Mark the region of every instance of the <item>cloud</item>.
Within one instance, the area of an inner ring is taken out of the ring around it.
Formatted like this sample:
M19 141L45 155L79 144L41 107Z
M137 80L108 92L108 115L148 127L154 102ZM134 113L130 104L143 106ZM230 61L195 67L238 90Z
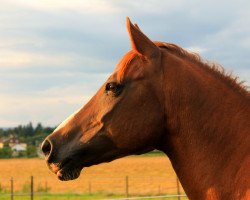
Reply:
M16 97L10 96L6 96L5 98L1 96L1 100L4 102L3 106L4 107L0 106L1 112L0 121L1 127L11 126L15 125L16 126L21 123L26 124L31 121L34 123L42 122L44 124L53 126L58 123L62 121L76 109L82 106L79 102L83 103L88 101L89 97L83 97L81 98L77 97L69 99L58 99L54 98L54 99L27 97L22 97L18 96L18 101L13 101Z
M203 47L196 46L192 46L190 47L186 47L185 49L191 52L201 54L207 51L208 51L208 49Z
M4 67L7 66L9 67L14 66L21 66L26 64L30 62L31 58L31 56L32 55L23 53L15 54L14 52L8 51L10 52L6 51L2 51L1 53L0 51L0 65Z
M41 1L36 0L34 1L30 0L24 1L11 0L5 1L4 0L0 3L2 3L2 7L1 11L7 11L9 12L13 11L13 8L24 9L35 11L50 12L54 12L58 13L67 11L85 14L99 14L97 15L106 14L114 14L120 11L120 8L115 6L112 2L113 1L97 0L93 1L83 0L74 0L74 2L70 2L70 3L66 0L61 0L47 1L49 0Z
M45 73L49 75L48 72L51 74L55 73L59 73L67 71L70 72L74 71L79 73L80 72L89 72L102 73L110 71L115 68L115 63L111 60L98 58L76 54L77 53L59 53L52 55L46 52L40 53L27 52L17 51L6 51L2 50L4 51L0 51L0 64L1 68L0 71L9 72L16 73L14 72L22 73L23 70L29 70L29 72L41 72Z
M217 60L223 64L226 68L231 69L237 72L240 68L242 70L246 70L249 68L250 64L248 57L250 50L250 45L247 45L247 41L249 41L250 35L249 37L250 29L250 21L244 19L250 18L250 13L241 15L235 19L229 24L222 29L213 34L208 36L200 42L209 49L205 54L208 58Z
M43 122L44 124L53 126L57 124L62 121L75 110L81 107L90 99L93 94L92 93L86 94L82 94L81 91L84 91L83 86L74 84L74 86L58 87L51 88L46 91L40 92L38 91L33 93L33 95L15 94L0 95L1 100L0 109L1 110L0 121L1 126L15 126L21 123L26 124L30 121L35 122L33 123Z

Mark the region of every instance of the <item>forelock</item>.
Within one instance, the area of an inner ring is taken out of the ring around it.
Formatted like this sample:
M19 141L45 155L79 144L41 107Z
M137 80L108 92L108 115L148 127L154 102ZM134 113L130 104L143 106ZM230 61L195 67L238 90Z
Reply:
M128 53L124 55L124 56L120 61L116 67L115 71L117 76L117 80L118 82L122 82L122 80L123 80L126 73L127 72L131 62L137 58L142 57L134 51L129 51Z

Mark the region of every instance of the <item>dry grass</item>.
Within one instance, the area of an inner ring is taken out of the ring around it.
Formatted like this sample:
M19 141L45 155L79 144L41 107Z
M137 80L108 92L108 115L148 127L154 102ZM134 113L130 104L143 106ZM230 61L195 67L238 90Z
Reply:
M125 192L125 177L129 176L129 194L157 194L176 193L176 176L168 159L162 156L156 157L137 157L133 156L117 160L110 163L101 164L99 165L84 169L79 179L73 181L63 182L59 181L54 174L49 171L43 159L12 159L6 160L4 159L0 160L0 182L2 187L8 189L10 184L10 177L14 177L14 187L15 191L21 191L26 183L28 185L30 180L30 176L33 175L36 189L39 185L43 187L47 184L50 189L50 192L77 192L81 193L86 192L100 192L122 194Z

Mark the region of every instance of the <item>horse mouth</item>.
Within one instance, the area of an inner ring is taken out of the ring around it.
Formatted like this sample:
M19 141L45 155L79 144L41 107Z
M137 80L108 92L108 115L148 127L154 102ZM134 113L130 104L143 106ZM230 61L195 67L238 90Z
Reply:
M71 159L69 159L62 163L58 169L59 170L54 171L54 172L57 176L59 180L63 181L67 181L77 179L80 175L81 171L83 167L75 165L75 161L74 161Z
M115 159L115 158L122 157L123 154L116 148L110 139L105 136L99 136L97 141L93 142L95 144L89 147L89 144L82 146L69 153L61 153L55 160L55 154L47 158L47 163L49 166L50 170L56 174L58 179L62 181L67 181L77 179L80 175L83 168L98 164L104 162L109 162ZM105 145L99 145L101 141Z

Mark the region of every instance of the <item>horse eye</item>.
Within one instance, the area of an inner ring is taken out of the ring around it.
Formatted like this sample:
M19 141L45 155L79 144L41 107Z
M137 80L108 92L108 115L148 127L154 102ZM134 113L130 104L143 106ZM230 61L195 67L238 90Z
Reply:
M106 86L105 91L109 94L111 93L112 95L117 96L121 93L122 89L122 86L121 85L116 83L117 82L109 82L111 83L107 83Z

